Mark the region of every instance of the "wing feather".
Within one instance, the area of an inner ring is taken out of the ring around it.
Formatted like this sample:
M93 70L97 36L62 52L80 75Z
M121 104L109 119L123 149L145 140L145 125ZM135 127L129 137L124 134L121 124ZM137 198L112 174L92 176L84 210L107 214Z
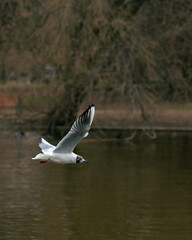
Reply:
M73 124L70 130L64 138L59 142L54 151L54 152L61 153L69 153L73 151L76 146L83 138L87 136L93 120L95 111L95 107L93 104L87 108L78 118Z

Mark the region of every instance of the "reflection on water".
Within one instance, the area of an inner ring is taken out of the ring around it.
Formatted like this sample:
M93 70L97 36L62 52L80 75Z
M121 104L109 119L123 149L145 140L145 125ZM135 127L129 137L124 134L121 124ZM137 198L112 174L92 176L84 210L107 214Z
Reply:
M192 153L192 133L160 134L156 140L152 141L143 137L129 143L119 141L109 142L85 142L78 145L76 152L88 159L90 164L74 165L61 165L52 163L42 164L29 159L39 151L37 144L39 135L33 131L23 134L3 132L0 137L0 219L0 239L54 239L58 240L63 239L94 240L98 239L109 240L133 239L168 240L192 240ZM53 138L52 143L57 141Z

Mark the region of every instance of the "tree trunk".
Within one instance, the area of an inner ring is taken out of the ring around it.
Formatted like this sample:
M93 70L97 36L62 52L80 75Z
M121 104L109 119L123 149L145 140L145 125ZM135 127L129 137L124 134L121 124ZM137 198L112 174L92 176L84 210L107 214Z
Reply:
M70 127L75 120L76 119L80 104L81 104L84 98L85 92L85 86L73 83L74 84L70 83L65 85L64 91L62 91L62 95L59 95L58 100L54 107L50 110L46 119L48 123L48 132L54 132L57 126L62 126L68 128Z

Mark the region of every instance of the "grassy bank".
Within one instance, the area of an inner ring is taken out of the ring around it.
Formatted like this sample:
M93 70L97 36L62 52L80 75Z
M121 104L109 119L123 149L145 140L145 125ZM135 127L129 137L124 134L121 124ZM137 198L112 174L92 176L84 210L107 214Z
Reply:
M96 106L96 113L93 126L94 128L131 129L150 129L151 127L155 129L175 129L192 130L192 103L184 103L180 104L176 103L164 103L147 106L145 108L147 119L142 118L141 110L137 107L134 108L130 106L122 100L118 104L113 102L105 104L100 101L97 98L85 100L80 108L78 115L82 112L87 105L93 102ZM16 93L20 96L21 100L20 106L16 106L16 108L0 108L0 122L1 128L20 125L36 128L46 127L46 123L42 122L48 111L58 100L58 95L53 95L52 87L46 84L35 85L21 84L20 85L12 83L13 84L0 85L0 91L3 93Z
M142 117L140 110L136 109L134 111L124 108L114 109L109 106L105 106L105 108L97 108L96 104L96 112L94 121L93 128L122 129L149 129L151 128L159 130L164 130L168 129L173 130L192 130L192 110L190 107L188 110L184 104L182 110L180 107L179 109L173 104L171 108L165 104L152 109L147 111L148 121L144 120ZM41 121L45 116L45 112L41 110L36 110L32 103L31 109L26 109L22 111L22 116L18 117L16 109L7 109L9 108L0 109L0 122L1 128L9 128L10 126L15 127L18 125L20 125L31 128L46 128L46 123ZM83 111L83 107L79 112L78 115Z
M156 107L147 111L148 120L147 121L143 119L140 110L129 111L128 109L104 109L106 110L98 109L95 119L95 126L103 128L112 128L135 129L150 129L150 128L162 130L166 129L175 130L173 129L180 130L192 130L192 110L191 108L187 110L185 105L183 105L182 111L179 107L179 110L173 103L173 109L164 104Z

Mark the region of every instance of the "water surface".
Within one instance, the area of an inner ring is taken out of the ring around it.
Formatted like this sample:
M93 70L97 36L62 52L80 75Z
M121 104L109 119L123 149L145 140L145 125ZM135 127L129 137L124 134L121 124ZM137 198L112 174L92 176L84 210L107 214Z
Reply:
M159 240L192 240L192 133L159 133L157 139L152 141L144 137L137 137L134 141L127 143L120 141L96 141L84 142L78 145L76 152L88 160L89 164L69 165L62 165L51 163L41 164L37 161L29 160L39 152L38 142L39 132L26 132L24 137L12 132L2 132L0 137L0 239L5 240L17 239L22 240L38 239L58 240L62 239L81 240L122 240L126 239ZM56 143L58 139L51 139L52 143Z

